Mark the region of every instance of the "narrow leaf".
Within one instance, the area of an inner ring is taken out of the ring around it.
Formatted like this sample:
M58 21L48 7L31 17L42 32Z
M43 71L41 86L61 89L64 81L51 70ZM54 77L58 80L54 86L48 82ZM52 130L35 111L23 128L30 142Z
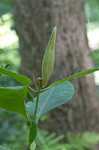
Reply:
M45 53L43 58L42 67L42 81L43 87L46 86L46 85L50 78L54 68L55 58L55 48L56 34L56 27L54 28L49 41L48 43L48 47L46 48Z
M53 83L48 87L46 89L42 89L41 92L42 92L49 89L50 88L63 83L70 80L78 78L83 77L97 71L99 71L99 67L91 69L89 69L82 72L77 73L66 78L62 80L57 81Z
M27 86L30 84L31 80L27 77L24 76L17 73L15 73L11 71L1 68L0 69L0 74L8 75L10 77L14 79L20 83Z
M8 111L14 112L22 115L26 117L26 115L25 104L24 104L26 93L27 95L26 88L24 87L19 86L17 87L9 87L3 88L5 87L0 87L0 108L5 110Z
M71 99L74 94L74 89L71 83L69 81L65 83L63 83L61 84L51 88L48 90L40 94L39 105L38 109L37 118L38 118L43 114L54 108L55 108L63 104L69 100ZM31 117L34 113L35 107L36 99L35 97L33 102L28 102L27 105L27 111L30 113Z
M31 145L34 141L37 135L37 127L36 123L32 120L30 123L30 127L29 136L29 144Z

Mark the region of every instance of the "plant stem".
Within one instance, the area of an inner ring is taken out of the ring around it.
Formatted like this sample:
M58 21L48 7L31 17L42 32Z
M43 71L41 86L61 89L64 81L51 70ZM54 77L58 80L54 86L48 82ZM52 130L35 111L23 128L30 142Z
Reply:
M32 94L37 94L38 92L39 91L32 89L34 88L28 87L31 91L32 92L34 93Z
M38 92L36 102L35 110L33 118L35 121L37 116L38 106L39 102L40 92Z

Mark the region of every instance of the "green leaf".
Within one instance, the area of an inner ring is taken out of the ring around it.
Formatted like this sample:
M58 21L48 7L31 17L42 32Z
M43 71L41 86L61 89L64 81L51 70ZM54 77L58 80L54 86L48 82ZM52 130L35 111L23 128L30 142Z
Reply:
M33 101L33 97L30 91L28 89L27 94L27 96L29 100L29 101Z
M42 93L44 91L42 90L46 90L50 88L63 83L70 80L78 78L83 77L97 71L99 71L99 67L96 68L90 69L89 69L82 72L77 73L66 78L62 80L57 81L53 83L48 87L46 89L41 90Z
M0 108L5 110L8 111L14 112L22 115L26 117L25 102L24 103L25 99L26 96L27 92L27 91L25 87L17 86L19 87L9 87L3 88L5 87L0 87Z
M10 77L14 79L20 83L26 86L28 86L31 82L31 80L27 77L24 76L17 73L15 73L11 71L1 68L0 69L0 74L8 75Z
M55 48L56 34L56 27L54 27L54 28L49 41L48 43L48 47L46 48L45 53L43 58L42 67L42 81L43 87L46 86L46 85L49 80L52 73L54 69L55 57Z
M30 147L30 150L35 150L36 148L36 144L37 143L33 142Z
M8 147L0 146L0 150L11 150L7 148Z
M35 139L37 135L37 127L36 123L32 120L30 123L30 127L29 136L29 144L31 145Z
M63 104L69 100L71 99L74 94L74 89L71 83L69 81L65 83L63 83L61 84L51 88L48 90L40 94L39 104L38 109L37 118L38 118L43 114L54 108L55 108ZM35 97L33 102L28 102L26 106L27 108L27 110L31 116L34 114L36 99Z

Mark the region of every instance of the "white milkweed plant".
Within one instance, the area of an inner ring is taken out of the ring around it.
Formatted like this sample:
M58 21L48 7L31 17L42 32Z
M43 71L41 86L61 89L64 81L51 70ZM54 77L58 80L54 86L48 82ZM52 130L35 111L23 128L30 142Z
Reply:
M35 150L36 146L36 142L35 142L37 135L37 131L38 131L37 127L39 119L43 114L67 102L71 99L74 94L74 88L70 81L69 80L82 77L99 70L99 67L87 70L75 74L67 77L61 80L55 82L47 86L47 84L51 76L54 69L55 58L55 54L56 34L56 27L54 27L46 49L45 52L42 62L42 77L38 77L37 79L37 83L38 89L33 89L30 85L31 81L32 80L27 77L14 72L7 70L9 69L0 68L0 75L6 75L14 79L18 82L19 82L21 86L9 87L0 87L0 108L5 110L8 111L16 113L23 116L26 120L29 130L29 145L31 150ZM1 150L6 150L8 149L1 146L0 145ZM27 103L26 101L26 97L28 97L29 101ZM34 97L32 96L35 95Z

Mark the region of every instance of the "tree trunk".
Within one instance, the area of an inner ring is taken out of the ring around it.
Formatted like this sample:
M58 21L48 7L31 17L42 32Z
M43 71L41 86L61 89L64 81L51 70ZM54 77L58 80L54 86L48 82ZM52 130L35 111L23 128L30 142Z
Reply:
M84 4L83 0L67 0L38 0L40 1L34 0L14 0L15 8L15 16L16 30L19 37L20 48L21 62L21 73L33 78L33 76L40 76L41 72L41 60L44 53L44 50L47 44L49 36L51 32L54 25L58 26L57 27L57 31L56 54L56 63L55 70L52 77L51 81L61 79L67 76L80 71L84 71L85 69L92 68L93 66L91 55L91 53L89 49L88 44L86 33L84 8ZM75 88L75 96L73 96L72 100L66 104L50 112L50 117L42 127L51 131L55 131L59 134L61 133L65 133L66 131L70 131L74 133L83 131L88 130L98 130L99 119L98 110L99 104L96 97L96 89L93 75L88 76L80 79L73 80L72 82Z

